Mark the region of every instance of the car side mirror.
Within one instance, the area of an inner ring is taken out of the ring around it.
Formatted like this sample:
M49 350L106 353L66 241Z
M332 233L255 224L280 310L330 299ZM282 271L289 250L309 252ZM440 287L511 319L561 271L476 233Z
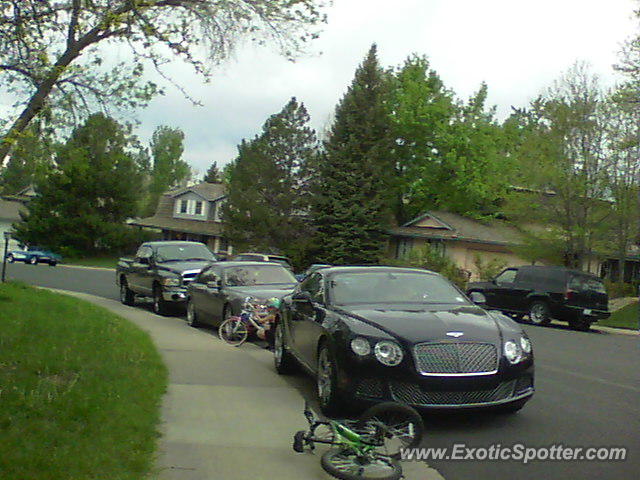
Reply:
M482 293L478 292L471 292L470 294L470 298L473 303L479 306L485 306L486 304L486 298Z
M308 303L312 302L310 293L306 291L300 291L293 294L292 299L295 302L304 303Z

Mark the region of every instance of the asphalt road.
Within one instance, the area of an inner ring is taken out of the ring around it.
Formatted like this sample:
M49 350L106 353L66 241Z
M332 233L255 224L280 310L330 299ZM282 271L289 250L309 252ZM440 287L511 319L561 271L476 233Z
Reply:
M596 479L629 480L639 478L640 464L640 337L591 332L576 332L560 327L541 327L525 326L533 342L536 359L536 394L520 413L509 415L478 413L425 415L426 433L423 443L425 447L452 447L456 444L485 448L498 444L503 448L519 444L529 447L549 447L553 445L568 447L627 447L627 460L614 462L591 461L537 461L527 464L494 460L472 461L433 460L429 461L447 480L546 479ZM44 265L33 266L14 264L8 266L8 278L42 286L78 291L113 299L119 298L113 272L60 266L54 268Z

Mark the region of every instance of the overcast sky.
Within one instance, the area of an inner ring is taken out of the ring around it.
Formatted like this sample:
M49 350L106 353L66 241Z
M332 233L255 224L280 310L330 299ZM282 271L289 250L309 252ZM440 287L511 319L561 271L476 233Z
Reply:
M158 124L181 128L186 134L185 158L201 175L214 160L220 166L234 159L239 140L256 135L268 116L279 111L291 96L295 96L308 107L314 129L324 130L338 101L351 81L355 70L372 43L377 43L381 65L397 66L411 53L426 55L447 86L463 99L475 92L483 81L489 85L489 104L497 106L500 119L509 114L512 106L525 106L577 60L587 60L606 86L615 83L613 68L621 43L638 29L631 15L638 2L631 0L538 0L534 2L509 0L334 0L323 34L313 45L309 54L292 63L277 55L274 50L248 46L239 50L232 59L217 68L211 83L205 84L182 65L173 66L174 76L204 106L195 107L178 92L168 86L166 96L157 98L137 117L142 121L138 133L146 142Z

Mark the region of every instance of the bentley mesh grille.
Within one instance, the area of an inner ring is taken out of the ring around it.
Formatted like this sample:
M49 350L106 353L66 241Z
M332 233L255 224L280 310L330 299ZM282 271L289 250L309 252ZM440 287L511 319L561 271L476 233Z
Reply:
M419 406L471 405L476 404L480 405L486 403L494 402L511 398L514 394L515 380L500 383L496 388L487 390L463 391L423 391L417 385L403 382L392 382L390 386L392 395L396 401Z
M453 342L449 343L426 343L418 344L413 348L418 371L423 374L487 374L497 372L498 362L497 348L493 345L485 343Z

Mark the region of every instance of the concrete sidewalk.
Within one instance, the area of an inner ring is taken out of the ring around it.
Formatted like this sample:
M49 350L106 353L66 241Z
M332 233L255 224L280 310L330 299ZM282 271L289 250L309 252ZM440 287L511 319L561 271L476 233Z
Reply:
M161 480L208 480L213 479L236 480L310 480L331 478L320 467L321 447L315 453L295 454L292 449L292 435L307 425L302 413L303 397L313 398L313 382L301 375L286 377L275 374L271 352L252 344L247 344L237 348L226 345L210 331L190 328L182 319L157 316L140 307L127 307L113 300L72 292L63 292L104 307L132 321L151 335L170 372L169 387L163 403L163 422L158 465ZM437 471L420 462L405 462L403 468L407 480L444 480Z

